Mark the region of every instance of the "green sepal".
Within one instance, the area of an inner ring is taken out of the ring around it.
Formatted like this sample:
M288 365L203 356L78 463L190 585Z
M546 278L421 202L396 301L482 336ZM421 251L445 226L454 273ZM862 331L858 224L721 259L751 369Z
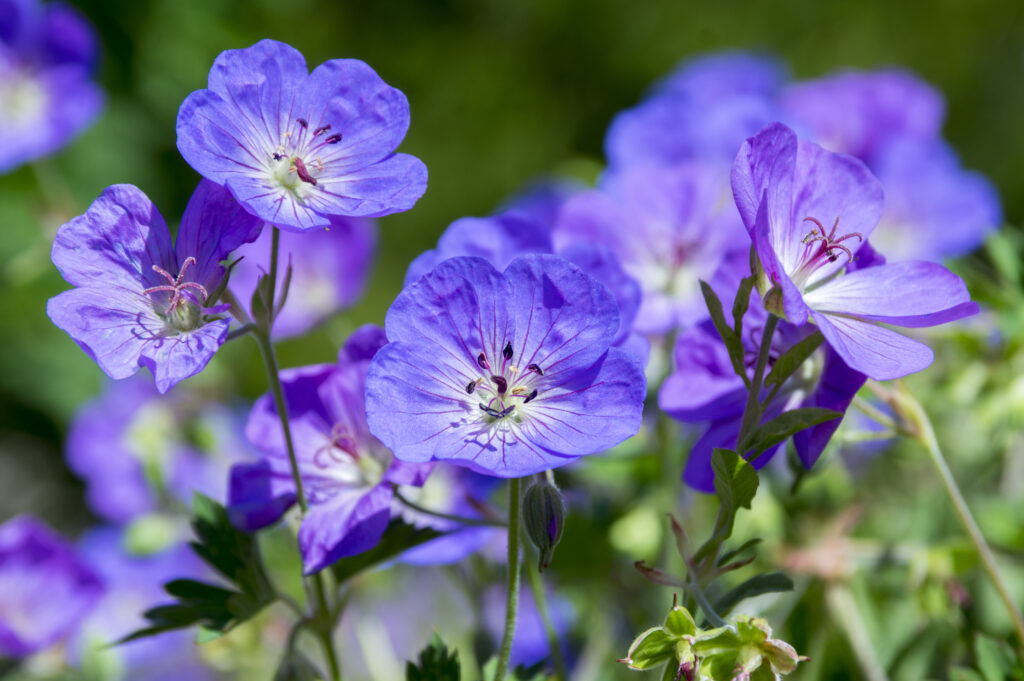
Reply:
M702 293L713 324L726 347L735 373L742 378L745 384L749 382L744 361L744 351L741 339L733 327L729 326L725 318L722 304L717 295L708 283L702 280L700 284Z

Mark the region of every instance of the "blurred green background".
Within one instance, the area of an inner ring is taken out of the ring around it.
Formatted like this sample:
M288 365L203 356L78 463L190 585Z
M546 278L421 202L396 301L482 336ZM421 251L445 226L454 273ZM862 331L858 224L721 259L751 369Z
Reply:
M411 100L412 126L402 150L424 159L430 171L429 190L412 212L382 219L379 260L364 302L307 338L283 344L282 359L285 366L329 360L353 324L382 320L387 306L399 290L407 262L434 243L447 224L459 216L485 214L537 175L601 161L604 131L615 112L636 103L650 83L688 56L721 49L749 49L773 53L788 61L796 78L815 77L842 67L906 66L940 88L948 97L947 135L968 166L991 176L1002 193L1008 223L1021 224L1024 211L1024 2L1000 1L817 2L801 0L755 4L724 1L622 0L365 0L358 2L239 0L73 0L96 25L103 48L99 77L110 99L98 123L57 156L0 178L3 218L0 265L0 517L31 510L68 529L85 521L77 486L60 460L62 436L76 407L101 389L102 373L45 315L45 300L66 287L49 261L49 246L55 226L85 208L109 183L130 182L142 187L174 225L198 179L175 150L175 118L186 94L205 85L208 70L217 53L270 37L296 45L311 66L333 57L363 58ZM251 397L264 389L253 345L245 341L226 348L198 381L223 382Z

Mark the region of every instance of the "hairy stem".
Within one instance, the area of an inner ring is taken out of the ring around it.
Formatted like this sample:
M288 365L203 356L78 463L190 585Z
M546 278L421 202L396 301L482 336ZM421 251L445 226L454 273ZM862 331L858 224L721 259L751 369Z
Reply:
M904 388L895 394L899 406L909 422L910 427L905 433L919 442L928 452L945 490L961 523L981 558L983 566L1010 616L1020 644L1024 647L1024 617L1000 572L993 553L975 520L948 466L935 435L933 427L925 411L917 399Z
M527 566L525 569L537 609L543 623L555 669L557 681L567 681L568 677L566 664L559 643L558 634L551 619L543 583L543 579L539 571L532 566Z
M520 513L521 479L514 478L509 481L509 515L507 553L508 559L508 581L506 599L506 614L504 628L495 675L493 681L505 681L510 653L516 627L520 582Z

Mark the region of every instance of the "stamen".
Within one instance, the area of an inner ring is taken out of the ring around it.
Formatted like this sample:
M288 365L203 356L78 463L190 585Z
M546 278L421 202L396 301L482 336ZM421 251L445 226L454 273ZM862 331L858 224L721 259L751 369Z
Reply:
M477 382L474 380L475 381L471 381L467 384L466 389L467 394L472 394L475 390L477 386Z
M331 135L324 140L326 144L335 144L341 141L342 137L342 133L336 133Z
M477 358L477 363L482 369L489 370L490 366L483 352L481 352Z
M505 378L501 376L492 375L491 379L495 384L497 388L498 393L501 395L505 394L508 386Z
M534 389L526 398L523 402L524 404L528 403L534 399L538 396L538 390Z
M329 124L316 128L313 133L313 137L318 136L330 130L332 125Z
M317 180L309 172L301 158L297 157L293 159L298 177L303 181L315 186L317 185Z
M512 395L521 396L525 395L527 388L524 386L518 386L513 388L511 392Z
M281 153L275 152L271 155L275 161L280 161L284 159L285 155Z
M503 356L506 361L511 361L513 354L513 350L511 342L507 342L507 343L502 352Z
M482 404L479 404L480 409L490 416L497 419L504 418L513 412L515 408L515 404L501 410L497 410Z
M308 123L306 119L302 118L297 118L296 121L302 128L307 129L308 127Z
M545 375L543 371L539 365L535 363L532 363L527 366L528 371L534 372L541 376Z

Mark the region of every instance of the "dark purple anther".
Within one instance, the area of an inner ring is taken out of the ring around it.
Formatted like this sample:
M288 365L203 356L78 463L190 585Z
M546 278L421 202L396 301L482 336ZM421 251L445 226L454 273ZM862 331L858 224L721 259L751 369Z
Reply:
M279 161L285 158L285 155L277 152L273 152L272 156L275 161Z
M512 405L502 410L499 414L499 418L503 418L503 417L507 416L513 412L515 408L515 405Z
M474 392L477 385L476 381L471 381L466 385L466 390L467 394L471 394Z
M528 370L536 373L539 375L543 376L544 374L543 370L541 369L539 365L535 363L528 364Z
M305 129L308 128L308 123L306 119L302 118L297 118L296 120L301 126L301 127Z
M503 356L506 361L510 361L513 356L513 350L511 342L507 342L507 343L502 352Z
M332 125L329 124L316 128L313 133L313 136L318 136L330 130Z
M325 139L325 143L330 144L335 144L341 141L342 137L342 133L336 133L331 135Z
M537 397L538 393L538 389L535 389L524 399L523 404L528 403Z
M483 352L481 352L477 358L477 363L481 368L487 370L491 368Z
M505 394L508 386L505 378L501 376L492 375L491 378L497 388L498 393L501 395Z
M315 186L317 185L317 181L308 171L304 162L300 158L296 157L294 163L298 177L303 181Z

